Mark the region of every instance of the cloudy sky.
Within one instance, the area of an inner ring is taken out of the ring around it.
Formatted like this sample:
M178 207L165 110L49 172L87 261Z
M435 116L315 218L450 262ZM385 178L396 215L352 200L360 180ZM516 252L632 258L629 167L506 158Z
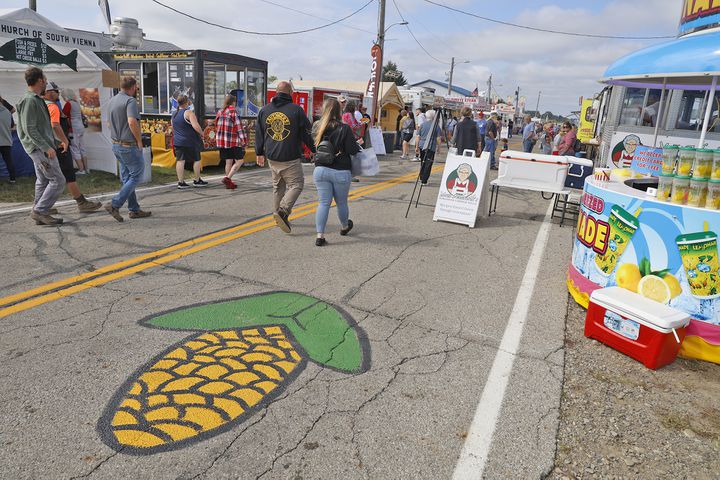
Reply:
M598 81L608 64L624 54L663 40L602 40L528 31L473 18L432 5L422 0L387 0L386 27L401 20L398 9L409 23L408 27L431 56L421 49L404 26L393 26L387 33L385 58L395 61L411 83L431 78L445 81L451 56L471 63L456 65L454 83L471 90L479 83L481 92L491 73L498 94L504 97L512 94L518 85L527 99L528 108L534 108L541 90L540 109L565 114L577 109L578 98L598 92L602 88ZM231 52L268 60L270 73L281 78L341 80L365 80L369 72L369 51L377 30L378 1L374 1L361 12L343 23L308 34L285 36L257 36L238 33L202 24L174 13L148 0L109 0L112 15L137 18L148 38L170 41L186 49L202 48ZM677 27L682 0L645 0L641 1L603 0L582 1L558 0L438 0L438 2L494 19L542 28L582 33L624 36L651 36L674 35ZM346 16L364 5L369 0L241 0L161 0L175 8L207 20L240 29L267 32L283 32L315 27ZM38 0L38 11L62 26L99 31L108 30L95 0ZM27 6L27 0L2 0L2 10Z

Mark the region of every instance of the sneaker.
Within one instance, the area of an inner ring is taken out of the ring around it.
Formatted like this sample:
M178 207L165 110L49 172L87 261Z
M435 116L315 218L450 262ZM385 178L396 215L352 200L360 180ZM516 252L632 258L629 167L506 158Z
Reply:
M48 214L51 215L55 215L59 213L58 209L53 207L48 210Z
M103 206L101 202L94 202L88 200L82 195L76 199L78 207L79 213L90 213L96 211Z
M187 189L191 188L190 185L183 181L182 182L178 182L177 187L179 189Z
M350 181L355 182L360 182L359 178L356 177L352 177L352 180Z
M415 158L410 159L410 161L415 162L419 162L422 160L418 157L413 157Z
M288 216L285 212L281 211L273 212L273 217L277 225L283 232L287 233L291 233L291 226L288 220Z
M316 238L315 243L316 246L325 246L327 243L325 238Z
M86 173L86 171L84 170L79 170L75 172L77 176L78 175L85 175Z
M151 212L149 211L137 210L139 211L133 211L129 212L129 218L133 219L146 218L151 216Z
M353 220L348 219L348 224L346 228L341 229L340 234L340 235L345 236L352 230L354 225L352 221Z
M16 180L14 179L10 179L9 182L11 184L16 184Z
M59 225L63 223L63 218L57 218L53 217L48 214L42 214L33 210L30 216L35 221L36 225L46 225L50 226L55 225Z
M237 185L229 178L228 177L224 177L222 180L222 182L226 187L228 189L236 189L237 187Z
M124 218L120 215L119 209L112 207L112 203L107 203L104 208L109 214L119 222L123 222Z
M204 187L208 186L208 182L205 181L200 178L201 179L195 180L193 182L193 187Z
M404 160L405 159L407 159L407 155L406 157L403 153L400 158Z

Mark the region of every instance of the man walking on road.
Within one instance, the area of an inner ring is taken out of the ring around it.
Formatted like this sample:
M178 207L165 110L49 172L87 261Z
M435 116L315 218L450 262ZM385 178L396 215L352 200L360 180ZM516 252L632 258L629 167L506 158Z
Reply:
M88 201L81 192L76 180L76 176L73 159L69 150L70 142L68 138L71 126L69 117L68 119L58 105L59 95L59 87L53 82L48 82L46 87L44 96L56 142L60 144L60 147L56 149L56 156L67 185L68 191L76 202L80 213L90 213L99 209L103 205L99 202Z
M48 111L44 101L40 96L46 88L47 81L42 70L36 67L29 67L24 74L28 90L17 105L18 115L18 135L24 149L32 160L36 175L34 205L30 216L39 225L58 225L63 223L62 218L55 218L50 215L53 206L63 191L66 183L56 155L56 145Z
M534 146L537 140L537 135L535 131L536 125L532 120L530 115L525 115L524 118L522 134L523 136L523 150L527 153L531 153Z
M485 138L487 126L487 120L485 119L484 112L480 111L478 114L477 120L475 122L477 126L478 139L479 137L481 145L481 151L484 151L485 143Z
M121 92L114 96L107 105L110 121L110 130L113 146L113 152L120 165L120 170L122 185L120 190L105 207L109 214L119 222L124 220L120 214L119 210L127 201L130 218L143 218L151 216L151 212L141 210L136 195L135 190L144 172L144 161L142 151L142 143L140 125L140 117L135 96L138 89L137 79L131 77L123 77L121 84Z
M315 145L311 135L311 125L303 109L292 101L292 87L289 82L281 81L277 86L277 94L269 104L262 108L258 114L256 125L256 141L255 148L258 165L264 166L266 156L272 174L274 201L274 209L273 216L279 228L286 233L291 233L291 226L288 218L304 186L304 175L301 162L303 142L315 154Z

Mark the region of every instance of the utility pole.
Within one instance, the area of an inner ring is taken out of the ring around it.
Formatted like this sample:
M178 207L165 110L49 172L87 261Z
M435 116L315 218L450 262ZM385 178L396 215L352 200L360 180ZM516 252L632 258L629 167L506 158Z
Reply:
M379 123L381 116L381 108L380 96L382 89L383 64L385 32L385 22L386 0L379 0L378 31L376 43L380 48L378 63L379 66L378 75L380 75L380 79L379 83L380 87L375 93L376 103L376 111L373 110L371 122L375 126L375 119L377 119Z
M453 73L454 71L455 62L455 58L453 57L452 56L451 62L451 66L449 74L449 78L447 94L449 96L451 96L452 92Z
M37 11L37 1L35 0L29 0L29 8L34 11Z
M491 105L491 100L492 96L491 92L492 88L492 75L491 73L488 80L487 99L488 107L492 106Z
M519 115L519 97L520 87L518 86L515 93L516 93L515 104L515 115L513 115L517 118Z
M536 109L538 117L539 119L539 103L540 99L541 91L539 91L537 100Z

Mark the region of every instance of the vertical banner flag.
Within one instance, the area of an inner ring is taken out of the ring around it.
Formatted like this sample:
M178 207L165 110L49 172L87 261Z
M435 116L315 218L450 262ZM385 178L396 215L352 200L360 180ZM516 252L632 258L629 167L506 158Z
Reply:
M581 142L586 142L594 138L595 123L593 117L594 113L593 108L593 99L588 99L584 101L583 99L580 117L580 124L577 137Z
M377 115L380 80L382 65L382 48L376 43L371 49L371 54L372 60L370 77L365 94L365 99L371 99L372 107L371 113L372 123L374 126Z
M98 4L107 23L109 25L112 23L109 4L109 0L98 0Z

